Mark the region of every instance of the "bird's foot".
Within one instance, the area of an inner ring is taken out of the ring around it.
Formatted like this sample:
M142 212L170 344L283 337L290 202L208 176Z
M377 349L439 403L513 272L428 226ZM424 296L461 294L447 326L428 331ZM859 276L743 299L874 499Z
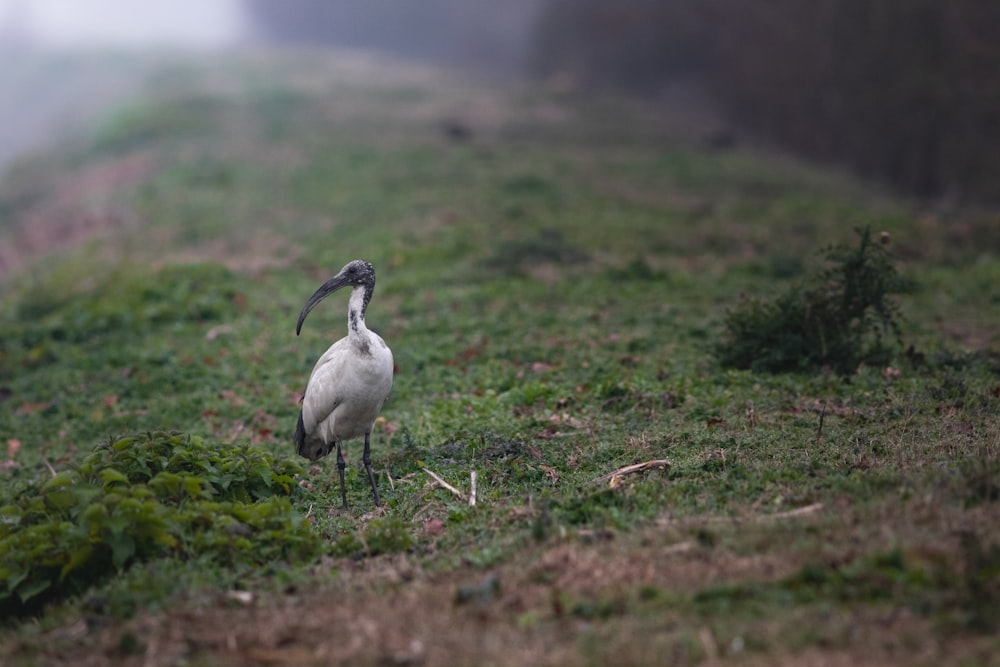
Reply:
M378 506L371 512L365 514L360 517L360 521L368 521L372 519L384 517L388 511L384 507Z
M339 507L330 507L328 511L328 516L341 516L350 515L350 509L346 504Z

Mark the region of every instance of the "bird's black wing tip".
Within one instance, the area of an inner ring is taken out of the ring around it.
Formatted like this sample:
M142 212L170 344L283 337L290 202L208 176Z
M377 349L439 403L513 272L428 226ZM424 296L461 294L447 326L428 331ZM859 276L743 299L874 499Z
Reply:
M302 411L300 411L294 436L294 442L296 446L296 450L299 452L303 451L305 443L305 432Z

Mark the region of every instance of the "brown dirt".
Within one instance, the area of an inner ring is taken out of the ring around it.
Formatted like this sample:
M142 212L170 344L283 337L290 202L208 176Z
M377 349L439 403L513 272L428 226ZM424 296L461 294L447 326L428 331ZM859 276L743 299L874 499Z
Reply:
M20 213L13 228L5 232L0 247L0 281L13 276L41 255L76 248L96 240L113 236L136 226L137 222L129 211L115 202L121 193L143 182L152 172L154 164L149 156L140 153L90 164L59 177L46 184L45 189L50 193L37 204Z
M868 508L849 505L734 518L662 519L632 533L588 532L526 546L502 565L484 571L465 566L449 572L425 571L419 557L403 554L319 563L315 582L278 593L217 592L210 597L178 601L168 610L106 625L79 620L40 637L33 648L8 644L0 657L37 654L40 664L89 666L109 664L330 665L336 664L447 665L719 664L780 665L998 664L989 652L996 642L985 636L940 634L931 621L900 605L799 605L776 618L736 617L731 628L693 612L683 601L696 591L721 584L780 581L810 562L847 562L858 555L904 543L909 562L942 563L959 561L957 532L974 527L996 538L1000 532L999 520L988 511L943 507L939 499L921 498L901 509L894 503ZM809 541L804 535L848 530L856 539L840 536L829 544L857 544L852 553L834 552L822 537ZM720 536L715 546L701 544L692 537L700 528ZM892 529L891 515L908 516L911 520ZM794 640L805 628L819 638L808 640Z

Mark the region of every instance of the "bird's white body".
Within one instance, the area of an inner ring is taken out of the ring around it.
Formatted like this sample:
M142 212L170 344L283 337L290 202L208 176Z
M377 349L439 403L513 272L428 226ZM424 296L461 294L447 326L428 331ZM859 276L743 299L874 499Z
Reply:
M392 353L382 338L365 326L365 311L374 290L375 280L374 268L365 260L353 260L323 285L310 297L299 316L297 334L310 310L330 293L349 285L352 289L348 311L348 335L331 345L315 364L306 387L294 439L297 452L308 459L316 460L336 449L343 504L347 508L344 474L345 463L341 445L344 440L364 437L363 463L371 486L376 505L381 504L370 456L370 434L392 387L394 366Z
M370 330L362 329L354 338L350 335L334 343L316 363L310 376L302 403L302 415L307 451L328 447L335 442L362 437L371 430L391 390L393 378L393 359L391 351L382 338Z

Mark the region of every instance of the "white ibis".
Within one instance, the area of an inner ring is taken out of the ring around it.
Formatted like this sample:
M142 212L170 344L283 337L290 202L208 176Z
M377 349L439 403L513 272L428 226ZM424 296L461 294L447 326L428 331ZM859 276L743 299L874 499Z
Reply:
M391 351L382 338L365 326L365 311L375 288L375 268L365 260L354 260L343 267L339 273L328 280L307 300L299 316L296 329L297 336L309 312L324 298L338 289L348 286L352 287L348 312L348 335L334 343L319 359L312 370L305 392L294 438L298 454L313 461L328 455L335 446L344 509L347 505L344 476L345 464L341 447L342 441L364 436L363 462L372 490L376 507L380 505L380 498L371 465L370 436L375 421L390 392L393 379L393 359Z

